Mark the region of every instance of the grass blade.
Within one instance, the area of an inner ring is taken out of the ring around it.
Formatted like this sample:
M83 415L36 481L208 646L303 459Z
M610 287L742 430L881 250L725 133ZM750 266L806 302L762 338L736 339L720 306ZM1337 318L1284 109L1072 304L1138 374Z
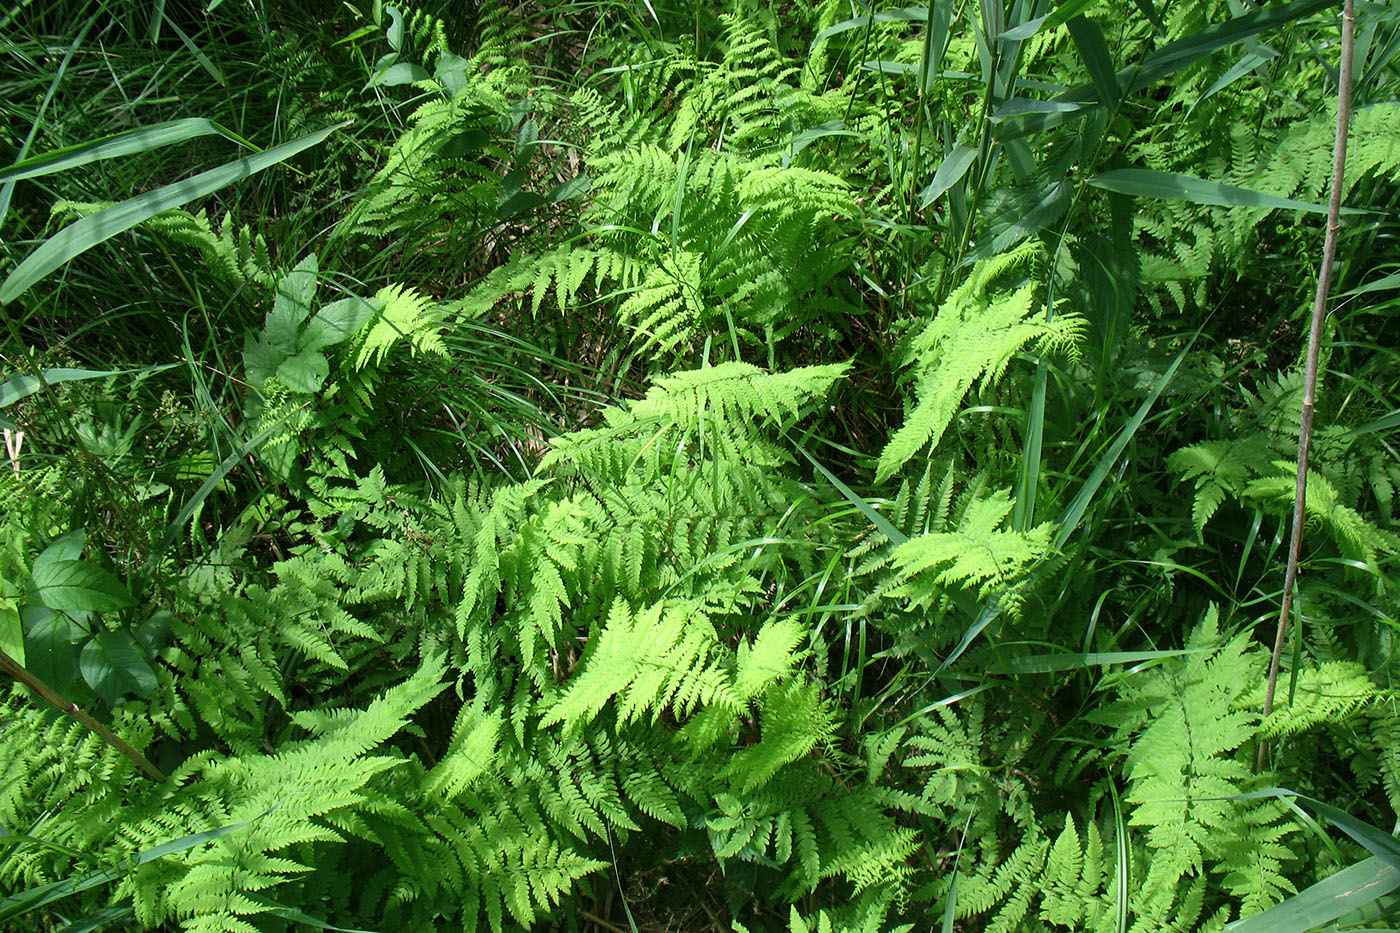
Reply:
M1335 5L1328 0L1295 0L1291 3L1266 6L1223 23L1208 27L1165 46L1148 56L1126 90L1130 94L1155 84L1174 72L1206 57L1221 49L1268 30Z
M146 372L157 372L172 368L176 363L157 366L143 367L132 369L100 371L68 368L50 368L36 375L23 374L11 377L0 384L0 408L4 408L37 391L44 386L66 382Z
M1217 182L1176 173L1141 169L1116 169L1101 173L1090 179L1089 184L1102 189L1128 195L1188 201L1192 203L1230 207L1246 207L1270 209L1287 209L1326 214L1327 204L1298 201ZM1343 209L1350 213L1362 213L1359 209Z
M22 262L0 286L0 304L7 304L22 295L43 278L85 251L165 210L181 206L273 166L322 141L332 133L349 125L347 120L254 155L245 157L172 184L142 194L82 218L48 239Z
M204 118L187 118L140 128L60 149L27 159L0 170L0 183L38 177L72 169L98 161L146 152L151 150L210 135L219 136L256 151L260 148L220 125Z
M811 43L810 49L815 49L817 45L833 36L852 30L865 28L875 23L898 22L925 22L929 14L929 7L912 7L906 8L887 10L872 14L853 18L837 23L819 32Z
M1400 289L1400 272L1391 274L1356 287L1344 293L1338 297L1352 296L1380 290Z
M26 137L18 152L17 161L23 161L31 146L46 112L61 82L74 55L82 43L89 29L97 17L95 13L83 25L60 63L40 105ZM13 179L0 184L0 225L8 214L14 187Z
M1132 417L1100 460L1060 520L1060 528L1050 548L1052 552L1059 551L1079 524L1103 481L1133 437L1185 358L1195 339L1194 334L1159 379Z
M1173 650L1154 650L1078 653L1074 652L1035 655L998 660L998 668L1009 674L1031 674L1050 673L1116 664L1134 664L1197 653L1209 653L1200 649L1177 649Z
M1116 108L1119 99L1120 89L1112 64L1112 56L1102 29L1098 23L1083 16L1076 16L1068 21L1068 27L1074 44L1084 64L1101 102L1111 108Z
M1366 905L1400 887L1400 870L1375 855L1314 884L1270 909L1227 925L1226 933L1305 933Z
M59 899L117 879L130 869L154 860L199 846L245 827L272 810L271 809L251 819L210 830L192 834L158 845L138 853L127 863L90 872L79 877L56 881L9 896L0 902L0 920L12 919Z

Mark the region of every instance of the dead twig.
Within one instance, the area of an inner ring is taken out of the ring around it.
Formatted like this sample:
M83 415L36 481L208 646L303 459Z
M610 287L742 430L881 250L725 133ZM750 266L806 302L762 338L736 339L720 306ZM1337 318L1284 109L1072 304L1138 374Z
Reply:
M1332 176L1322 259L1313 309L1305 365L1304 390L1300 431L1293 516L1281 608L1271 658L1263 710L1266 718L1273 708L1282 650L1287 636L1290 610L1298 572L1303 527L1306 517L1306 487L1310 442L1314 416L1321 333L1328 301L1337 240L1351 107L1352 67L1354 40L1354 0L1344 0L1340 61L1337 117ZM1255 771L1262 770L1266 758L1267 742L1260 739Z

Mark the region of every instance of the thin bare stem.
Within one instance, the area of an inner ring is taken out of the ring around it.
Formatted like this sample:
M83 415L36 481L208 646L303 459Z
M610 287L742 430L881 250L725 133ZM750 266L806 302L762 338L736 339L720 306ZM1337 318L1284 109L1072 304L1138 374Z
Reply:
M139 751L94 718L30 672L4 651L0 649L0 669L27 687L34 693L90 730L113 747L155 782L164 783L167 777Z
M1287 636L1290 610L1297 578L1303 529L1306 516L1306 484L1310 445L1314 416L1321 333L1328 301L1337 240L1351 107L1352 67L1354 40L1354 0L1344 0L1339 77L1337 120L1330 194L1322 259L1313 309L1306 358L1293 516L1281 608L1271 658L1263 710L1264 716L1268 716L1273 708L1282 651ZM1267 753L1267 742L1261 739L1255 768L1262 771Z

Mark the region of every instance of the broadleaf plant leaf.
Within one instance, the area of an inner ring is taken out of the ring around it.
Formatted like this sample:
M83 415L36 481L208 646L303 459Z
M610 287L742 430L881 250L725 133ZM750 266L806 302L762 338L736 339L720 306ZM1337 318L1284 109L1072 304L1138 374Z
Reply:
M115 575L90 563L79 560L58 560L35 568L31 576L34 594L44 606L57 611L111 611L133 605L134 601L124 585Z
M134 639L127 632L101 630L84 645L79 656L79 668L83 678L99 698L109 706L115 706L126 695L144 695L155 689L157 682L155 673Z
M42 610L36 613L29 613L32 617L26 626L25 640L24 665L34 676L55 689L62 692L73 679L75 671L70 621L63 613Z

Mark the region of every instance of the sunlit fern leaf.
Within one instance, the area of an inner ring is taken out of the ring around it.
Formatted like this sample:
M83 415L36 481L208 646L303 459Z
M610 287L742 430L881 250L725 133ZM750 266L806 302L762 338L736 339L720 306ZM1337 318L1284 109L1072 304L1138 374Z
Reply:
M889 478L924 449L935 448L969 391L978 383L985 387L996 384L1016 353L1028 344L1042 352L1073 352L1084 324L1080 316L1063 313L1052 320L1035 313L1041 308L1034 285L1025 284L1010 293L990 291L996 278L1016 266L1030 261L1036 248L1028 243L1007 256L986 260L956 289L910 341L904 356L914 387L915 400L903 424L884 447L876 471L877 482Z

